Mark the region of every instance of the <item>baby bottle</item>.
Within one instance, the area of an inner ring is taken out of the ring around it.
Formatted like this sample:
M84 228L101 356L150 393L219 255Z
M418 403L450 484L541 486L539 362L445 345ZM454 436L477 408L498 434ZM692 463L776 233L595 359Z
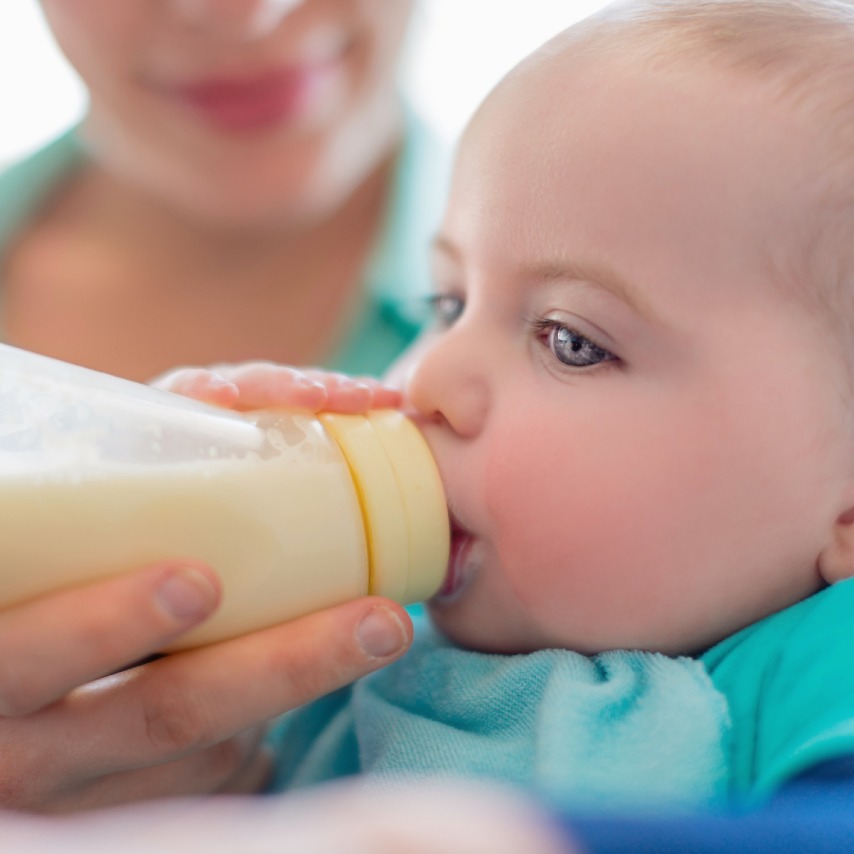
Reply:
M448 514L437 468L418 429L400 412L385 410L363 416L268 410L246 414L225 410L166 392L0 344L0 609L58 588L91 581L164 558L194 557L212 564L223 582L223 600L216 614L170 649L201 645L278 623L317 609L368 594L385 595L405 605L430 596L442 585L450 546Z

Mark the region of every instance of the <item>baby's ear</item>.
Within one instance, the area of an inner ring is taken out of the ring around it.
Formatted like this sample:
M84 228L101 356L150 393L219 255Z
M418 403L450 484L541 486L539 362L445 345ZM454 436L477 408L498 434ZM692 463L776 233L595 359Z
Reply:
M847 510L839 516L834 525L831 539L819 556L818 565L821 576L829 585L854 576L854 507Z

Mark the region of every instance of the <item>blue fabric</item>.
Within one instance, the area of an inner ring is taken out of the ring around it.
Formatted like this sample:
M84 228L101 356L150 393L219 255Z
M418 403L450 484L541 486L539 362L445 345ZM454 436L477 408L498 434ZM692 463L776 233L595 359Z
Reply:
M557 822L563 829L568 841L578 845L588 854L727 854L779 854L783 852L807 852L811 854L850 854L854 849L854 778L845 781L792 783L762 809L743 814L727 813L693 816L610 816L606 819L568 813L556 814ZM815 776L822 776L819 765Z
M565 650L545 650L527 655L505 656L467 652L451 646L422 620L412 649L401 661L283 719L275 736L279 759L274 791L367 771L377 784L395 786L425 775L478 777L515 784L559 802L612 808L630 805L708 805L726 793L725 759L729 717L725 702L697 661L639 652L610 652L590 658Z

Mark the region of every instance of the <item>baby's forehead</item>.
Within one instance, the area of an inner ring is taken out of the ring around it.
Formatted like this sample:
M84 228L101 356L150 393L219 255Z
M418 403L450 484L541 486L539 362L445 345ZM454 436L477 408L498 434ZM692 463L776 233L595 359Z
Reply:
M816 168L799 171L800 189L815 199L838 197L840 188L854 187L854 31L854 4L849 10L850 26L840 22L828 27L828 18L799 11L796 0L769 0L763 13L754 15L756 4L734 0L720 0L714 10L728 8L752 23L732 37L716 28L714 15L699 15L688 37L684 26L664 14L670 8L693 10L710 4L662 0L648 0L640 5L664 10L658 17L595 16L558 34L515 67L487 97L463 135L459 151L464 157L467 148L477 148L478 155L510 140L522 154L544 146L548 132L570 140L575 130L598 118L596 104L582 95L594 91L615 102L615 125L625 128L629 147L632 143L630 123L646 124L646 118L627 108L625 117L619 113L620 97L629 108L636 97L665 116L693 100L702 120L718 109L721 123L738 124L750 135L764 118L777 122L780 129L790 126L794 135L803 130L805 146ZM755 115L735 107L752 99L757 103ZM802 19L813 22L803 36L794 26ZM789 35L778 46L767 32ZM650 101L649 92L660 94L657 104Z
M810 128L816 140L816 154L831 170L839 164L846 183L854 170L854 28L854 3L848 10L849 21L828 24L828 18L793 12L795 0L770 0L763 15L749 12L756 5L738 0L724 0L711 6L732 9L731 20L724 16L719 23L713 14L697 14L691 29L663 12L671 8L694 10L711 4L649 0L637 5L664 10L658 15L633 17L607 14L593 17L558 34L517 65L492 91L474 117L465 137L486 138L508 126L519 125L533 142L548 120L562 119L569 134L573 123L585 121L573 101L573 91L603 84L619 92L627 82L664 92L688 93L700 101L708 91L725 99L750 93L757 103ZM676 109L665 97L657 109ZM804 35L796 27L804 18ZM788 14L773 15L778 6ZM728 35L727 21L736 35Z
M559 33L519 63L499 85L499 89L509 85L535 91L559 86L563 75L616 65L640 74L670 69L732 81L736 74L740 85L765 84L769 92L799 100L831 92L838 105L848 104L854 96L854 3L846 0L720 0L710 4L699 0L637 0L614 4Z
M607 118L616 124L642 121L643 117L630 110L621 115L620 103L629 107L641 100L654 105L657 114L662 115L680 109L680 102L668 97L670 90L682 94L689 92L692 100L720 92L724 97L735 88L706 65L662 67L650 65L626 52L614 50L611 45L572 28L541 47L513 69L493 90L478 109L462 136L460 151L473 146L495 148L500 140L525 138L528 150L543 147L550 133L557 144L561 138L571 141L575 130L585 128L597 119L605 105L612 111Z
M804 127L795 112L771 104L760 81L755 89L737 86L707 63L648 66L622 52L598 51L598 43L569 33L548 44L509 74L488 98L467 129L460 146L454 182L463 188L454 201L511 200L520 204L506 215L521 217L523 212L561 218L562 193L569 192L595 206L619 197L619 192L599 196L599 190L624 186L623 207L639 210L644 200L655 201L676 181L694 190L695 207L708 209L705 215L692 212L682 196L672 210L690 214L673 224L677 231L693 224L730 233L726 222L747 219L759 253L785 270L801 267L798 255L806 252L813 226L824 219L829 197L819 128ZM586 157L586 173L572 168ZM715 197L726 197L730 204L709 204ZM854 173L844 186L854 187ZM519 187L531 177L530 188Z

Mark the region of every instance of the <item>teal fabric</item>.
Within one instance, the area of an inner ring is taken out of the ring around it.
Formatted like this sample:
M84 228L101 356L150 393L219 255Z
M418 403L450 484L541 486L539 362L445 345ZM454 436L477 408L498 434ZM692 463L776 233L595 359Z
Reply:
M364 305L338 351L329 362L331 367L357 374L375 374L386 368L417 335L426 319L425 298L433 291L430 276L429 250L442 216L450 178L451 160L449 148L441 144L411 111L408 115L406 142L398 163L394 187L386 214L384 228L366 275L367 287L371 298Z
M337 352L327 362L326 367L358 374L380 375L419 332L425 318L424 299L430 288L427 252L443 211L450 169L450 151L412 111L407 111L404 145L396 167L393 190L385 216L384 226L366 273L364 284L365 298L358 308ZM85 164L86 152L73 127L49 145L0 173L0 256L38 208L74 170ZM2 327L2 291L0 287L0 331Z
M19 162L13 164L0 173L0 254L46 199L66 177L85 162L85 154L74 129L70 129L47 145Z
M732 796L750 801L767 798L787 780L815 764L854 752L854 579L834 585L731 636L701 657L718 691L727 697L733 723L730 759Z
M581 806L695 807L716 802L726 791L726 746L730 724L725 702L697 660L637 652L609 652L590 658L565 650L545 650L526 655L504 656L463 651L447 643L421 619L413 648L401 661L281 720L273 737L278 759L273 791L294 788L365 771L377 785L395 786L422 775L478 777L518 785L560 803Z
M423 615L418 617L418 637L412 652L395 665L284 719L275 733L278 761L275 789L289 788L364 771L388 783L427 772L486 777L518 784L545 794L558 804L631 806L635 799L671 806L725 800L751 806L767 799L798 774L818 764L854 753L854 579L828 588L725 639L695 661L631 652L608 653L588 659L569 652L547 650L528 656L487 656L455 649L425 627Z

